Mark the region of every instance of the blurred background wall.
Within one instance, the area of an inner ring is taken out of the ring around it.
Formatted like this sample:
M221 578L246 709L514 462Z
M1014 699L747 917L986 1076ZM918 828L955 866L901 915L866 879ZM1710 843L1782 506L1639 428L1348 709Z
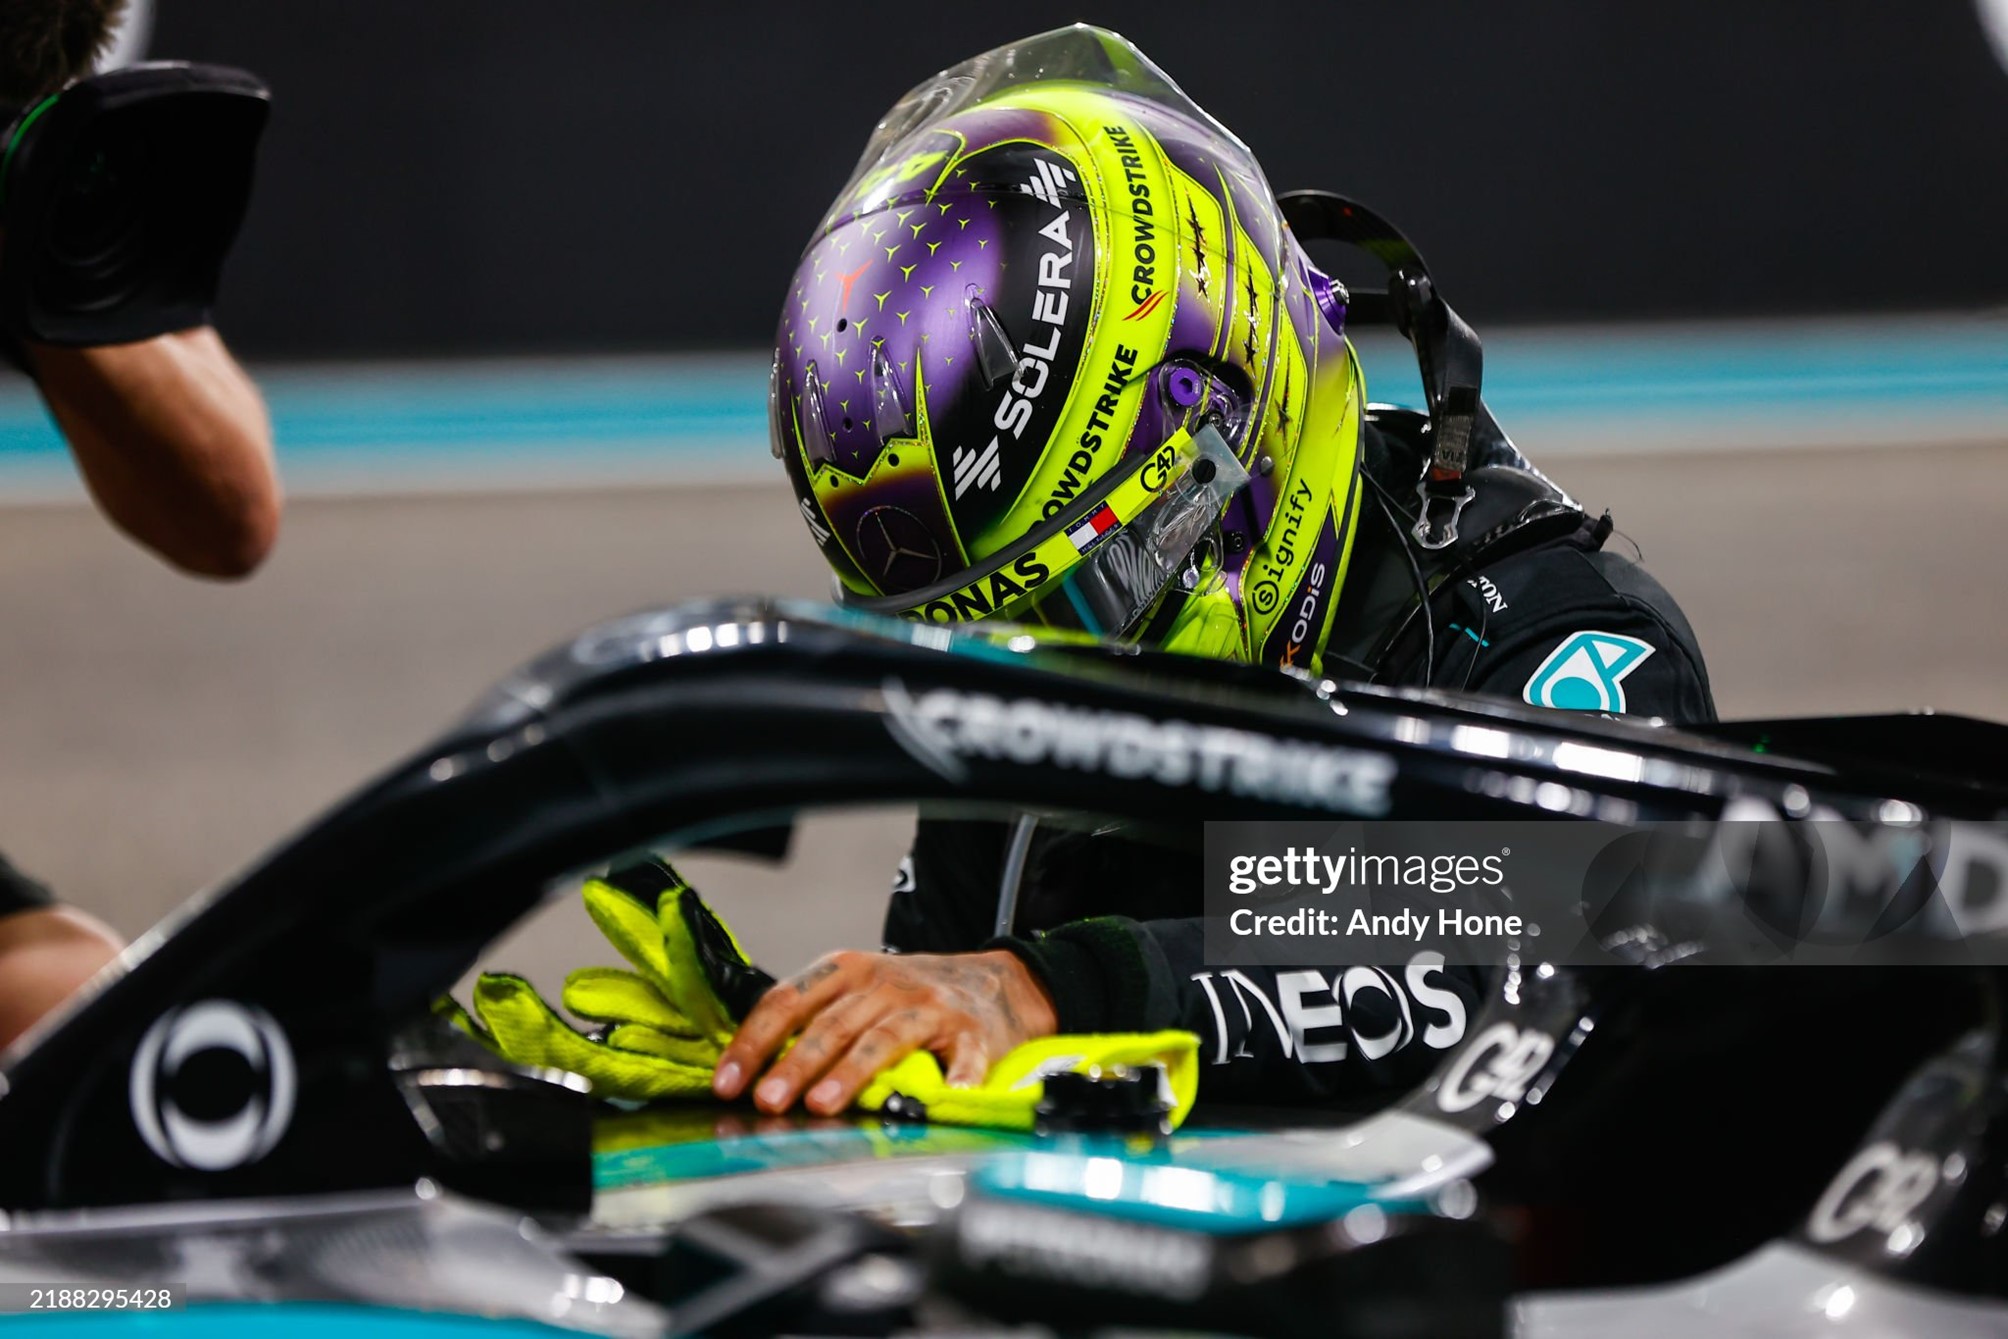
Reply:
M532 0L160 0L151 54L243 64L268 78L276 100L256 197L226 284L220 325L266 386L292 502L275 558L246 587L208 587L168 574L93 515L29 385L0 381L0 848L130 934L422 742L510 665L601 616L695 595L762 591L817 596L827 584L765 445L764 343L794 258L881 112L912 82L991 45L1081 17L1122 29L1260 153L1275 186L1345 189L1403 222L1487 345L1487 397L1520 443L1590 505L1605 508L1693 616L1725 715L1868 711L1926 706L2008 718L2000 518L2008 501L2008 78L1971 0L1795 0L1648 5L1334 3L857 7ZM762 957L784 968L838 943L870 944L903 817L821 823L781 874L733 875L724 901ZM513 961L545 979L602 951L569 911L516 940ZM1367 349L1375 396L1403 399L1414 380L1399 349Z
M1122 30L1257 151L1278 190L1317 186L1354 193L1409 229L1470 319L1495 323L1857 312L1966 306L2007 296L2008 92L1972 0L1794 0L1588 6L1540 0L1415 5L1383 0L1122 5L1023 0L1007 5L666 4L651 0L358 0L308 6L257 0L161 0L153 52L258 69L277 91L258 194L227 289L233 338L256 356L357 356L753 346L766 339L794 260L882 112L925 74L1008 40L1084 18Z

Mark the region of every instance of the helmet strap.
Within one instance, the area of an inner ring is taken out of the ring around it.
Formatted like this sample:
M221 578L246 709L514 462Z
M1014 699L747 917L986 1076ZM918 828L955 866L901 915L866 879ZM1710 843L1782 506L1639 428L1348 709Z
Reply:
M1420 252L1392 223L1362 204L1332 192L1309 190L1285 193L1277 198L1284 219L1300 240L1333 240L1367 253L1389 271L1386 293L1351 293L1333 283L1341 305L1337 319L1393 325L1414 349L1428 410L1431 454L1427 471L1415 487L1421 504L1411 534L1421 548L1438 551L1456 544L1461 514L1476 494L1465 481L1474 429L1491 418L1481 402L1482 346L1475 333L1437 292Z

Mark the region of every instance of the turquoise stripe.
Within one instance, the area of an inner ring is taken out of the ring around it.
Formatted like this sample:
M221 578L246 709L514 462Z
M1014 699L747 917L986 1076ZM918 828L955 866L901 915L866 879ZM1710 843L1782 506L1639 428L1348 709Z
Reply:
M1807 408L1938 402L1965 411L1973 405L2008 409L2008 325L1974 322L1970 326L1840 330L1784 327L1764 332L1610 332L1576 335L1551 332L1501 333L1485 346L1486 397L1501 417L1691 406L1713 412L1802 414ZM1362 352L1374 398L1412 398L1418 380L1405 349L1374 339Z
M1187 1143L1177 1156L1162 1148L1144 1152L1118 1151L1111 1139L1098 1148L1089 1140L1074 1148L1044 1149L990 1159L971 1173L971 1186L991 1197L1035 1203L1082 1214L1138 1221L1218 1235L1328 1222L1371 1203L1386 1210L1422 1212L1424 1203L1411 1197L1389 1195L1382 1184L1209 1165L1210 1149Z
M261 369L284 463L306 479L333 471L353 479L433 473L478 484L485 469L527 466L561 481L569 473L652 473L685 465L767 473L765 355L747 354L682 358ZM1664 421L1858 423L1898 415L1921 426L1933 418L2008 422L2008 324L1978 320L1929 322L1911 320L1838 326L1494 332L1486 349L1486 395L1501 419L1537 448L1528 429L1653 416ZM64 449L31 387L20 380L0 387L0 467L19 480L67 471ZM1418 398L1413 360L1390 336L1368 335L1362 350L1374 399L1413 402Z
M1069 579L1063 583L1062 587L1082 624L1083 629L1093 636L1100 636L1102 631L1098 621L1077 589L1073 581Z
M0 1319L11 1339L72 1339L105 1335L109 1339L211 1339L450 1339L543 1339L577 1333L533 1322L328 1303L221 1303L191 1305L171 1310L142 1312L78 1312L19 1315Z
M872 1158L976 1153L1023 1147L1030 1137L996 1131L925 1125L904 1126L888 1122L881 1125L814 1130L785 1130L770 1134L658 1144L594 1154L594 1185L601 1190L660 1185L793 1168L842 1165Z

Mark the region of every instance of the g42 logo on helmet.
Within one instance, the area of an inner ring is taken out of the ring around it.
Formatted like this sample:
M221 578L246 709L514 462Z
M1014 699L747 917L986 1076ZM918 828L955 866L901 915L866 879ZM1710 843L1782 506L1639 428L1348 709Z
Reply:
M1173 480L1172 472L1180 457L1175 447L1167 445L1162 447L1140 468L1139 475L1141 484L1152 492L1161 492Z
M254 1163L275 1148L291 1121L298 1087L293 1051L277 1021L261 1007L216 998L169 1011L148 1029L135 1053L129 1077L129 1102L136 1130L152 1153L171 1165L214 1173Z

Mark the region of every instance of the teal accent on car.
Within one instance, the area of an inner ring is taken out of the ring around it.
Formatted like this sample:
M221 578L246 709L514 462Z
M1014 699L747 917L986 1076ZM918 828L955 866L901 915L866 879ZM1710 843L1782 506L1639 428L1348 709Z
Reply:
M1350 1181L1316 1181L1235 1168L1203 1166L1204 1154L1174 1162L1166 1157L1117 1156L1089 1151L1040 1152L995 1158L971 1174L972 1187L980 1193L1009 1200L1217 1235L1255 1232L1332 1221L1368 1204L1390 1211L1422 1210L1423 1201L1383 1195L1372 1184Z
M185 1339L426 1339L545 1339L577 1332L531 1321L421 1312L335 1303L261 1303L235 1302L192 1305L157 1311L74 1311L10 1316L0 1320L11 1339Z

